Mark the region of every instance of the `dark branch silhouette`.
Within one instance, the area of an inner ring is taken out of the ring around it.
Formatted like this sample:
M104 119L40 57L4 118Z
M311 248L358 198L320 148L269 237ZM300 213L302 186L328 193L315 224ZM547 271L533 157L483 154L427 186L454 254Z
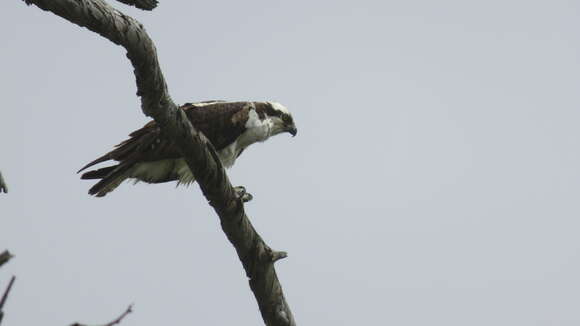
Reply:
M8 188L4 179L1 172L0 173L0 193L5 192L3 193L7 193L8 192Z
M15 280L15 276L12 276L12 277L1 299L0 300L0 325L1 323L4 315L3 308L5 303L7 299Z
M13 256L8 250L6 250L1 253L0 254L0 267L9 261Z
M276 252L268 247L253 227L245 213L242 200L232 186L211 143L201 133L194 129L183 113L170 98L165 81L158 63L155 46L139 22L115 9L101 0L25 0L28 5L32 3L71 22L95 32L126 49L127 55L133 66L137 84L137 95L141 97L141 107L144 113L154 119L166 136L175 141L206 198L219 216L223 231L236 250L248 277L250 286L255 296L264 321L266 325L295 325L295 321L284 296L274 268L275 261L286 256L285 253Z
M121 315L112 321L108 323L101 325L104 326L112 326L118 324L129 314L133 311L132 305L130 305ZM86 326L85 324L75 323L74 323L70 325L73 326Z
M4 315L3 308L7 300L9 294L13 285L15 280L15 276L12 276L12 277L1 298L0 299L0 323L1 325L2 321ZM0 267L2 266L10 260L13 256L11 255L9 251L6 250L1 253L0 254Z

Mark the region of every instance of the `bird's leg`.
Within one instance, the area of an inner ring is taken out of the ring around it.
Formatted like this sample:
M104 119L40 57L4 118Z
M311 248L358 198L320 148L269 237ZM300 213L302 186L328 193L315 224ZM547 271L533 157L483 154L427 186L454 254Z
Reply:
M253 198L253 197L250 193L246 192L246 191L245 187L241 186L237 186L239 187L234 187L235 193L236 191L236 196L243 202L248 202L252 200Z

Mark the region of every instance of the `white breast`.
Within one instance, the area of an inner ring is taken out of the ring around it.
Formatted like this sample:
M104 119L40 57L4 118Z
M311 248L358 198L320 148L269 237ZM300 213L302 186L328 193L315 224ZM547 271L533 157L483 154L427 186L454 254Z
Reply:
M264 119L260 119L258 115L254 109L250 109L248 119L245 125L246 129L244 133L240 135L236 141L218 152L223 165L227 168L231 167L242 150L254 143L264 141L270 137L273 122L267 117Z
M250 110L248 120L245 125L246 131L239 137L238 141L238 146L244 148L256 142L260 142L264 141L270 137L273 124L270 118L266 116L267 117L261 120L255 110Z

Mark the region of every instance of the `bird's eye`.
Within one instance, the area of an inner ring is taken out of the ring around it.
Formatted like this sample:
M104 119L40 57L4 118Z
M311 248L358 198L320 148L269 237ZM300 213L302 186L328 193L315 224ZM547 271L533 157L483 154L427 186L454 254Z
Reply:
M286 114L282 114L281 117L282 121L286 123L290 121L290 116Z

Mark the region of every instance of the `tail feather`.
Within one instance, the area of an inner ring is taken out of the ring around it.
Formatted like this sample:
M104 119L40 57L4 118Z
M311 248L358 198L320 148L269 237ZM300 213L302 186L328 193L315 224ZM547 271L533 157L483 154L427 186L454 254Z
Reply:
M156 175L150 182L147 172L143 175L135 175L137 171L136 166L137 163L148 162L176 158L180 155L178 151L174 149L173 143L160 137L160 130L156 125L155 121L151 121L143 127L131 133L130 138L115 146L113 150L101 156L82 167L77 173L84 171L88 168L100 163L111 160L119 162L117 165L100 168L82 173L81 179L101 179L89 190L89 194L101 197L112 191L124 181L128 178L135 178L139 180L153 183L169 181L174 179L173 175ZM139 173L143 174L143 170Z
M92 187L89 190L89 194L98 197L103 197L108 193L112 191L117 187L125 180L129 177L129 170L133 167L133 163L122 163L118 165L88 172L82 175L83 177L88 174L88 177L85 179L94 178L100 178L96 175L102 175L102 173L108 172L103 178ZM108 171L101 171L106 170Z
M88 168L99 163L112 159L111 154L110 152L90 162L77 171L77 173L79 173Z
M102 179L104 178L114 170L117 166L110 166L108 167L107 167L89 171L82 174L81 179Z
M99 163L109 160L113 160L122 161L127 160L132 153L138 153L140 144L144 142L150 142L156 138L157 134L151 132L151 130L155 130L155 125L154 121L152 121L142 128L135 131L130 134L130 138L122 142L115 146L115 149L90 162L77 171L77 174L88 168Z

